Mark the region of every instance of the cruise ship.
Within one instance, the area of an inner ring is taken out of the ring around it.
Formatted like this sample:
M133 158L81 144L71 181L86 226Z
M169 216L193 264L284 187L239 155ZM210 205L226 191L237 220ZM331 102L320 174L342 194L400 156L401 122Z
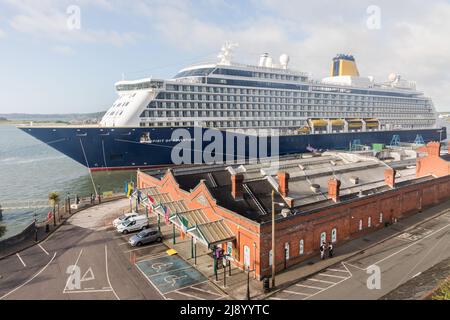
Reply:
M360 75L353 55L339 54L332 59L330 76L320 80L313 80L308 73L294 70L289 67L290 57L283 53L276 62L268 53L261 54L255 65L246 65L233 62L234 43L225 43L216 62L192 65L183 69L171 79L165 80L149 78L133 81L123 80L116 83L114 88L119 96L96 126L41 127L35 126L24 126L19 128L94 171L105 170L163 167L201 163L254 160L259 158L333 149L348 149L356 145L369 145L376 143L440 141L446 139L446 130L437 125L437 115L431 99L416 89L416 84L403 78L397 74L391 73L384 82L376 82L373 77Z

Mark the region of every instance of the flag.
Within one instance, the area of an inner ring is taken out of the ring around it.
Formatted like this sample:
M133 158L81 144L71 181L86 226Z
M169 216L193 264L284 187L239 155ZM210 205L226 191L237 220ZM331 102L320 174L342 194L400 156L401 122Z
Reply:
M147 192L147 197L152 204L156 203L155 202L155 201Z
M164 217L166 224L169 224L170 223L169 216L169 208L165 206L162 206L164 211Z
M133 187L131 183L129 183L128 186L128 191L127 196L129 199L131 195L133 190Z

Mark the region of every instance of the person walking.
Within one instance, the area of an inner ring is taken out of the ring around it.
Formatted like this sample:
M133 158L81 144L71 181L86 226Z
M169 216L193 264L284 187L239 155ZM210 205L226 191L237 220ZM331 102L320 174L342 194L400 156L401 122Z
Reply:
M328 254L329 258L332 258L333 256L333 246L332 242L329 242L328 247Z
M322 261L324 259L325 251L325 246L323 242L322 243L320 246L320 253Z

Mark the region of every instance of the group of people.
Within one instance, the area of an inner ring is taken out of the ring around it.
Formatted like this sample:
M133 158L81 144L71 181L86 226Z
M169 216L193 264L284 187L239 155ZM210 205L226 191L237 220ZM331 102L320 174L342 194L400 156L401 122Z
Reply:
M328 259L329 258L333 257L333 246L332 242L330 242L327 244L326 242L322 242L320 246L320 252L321 258L322 260L326 258L326 255L328 255Z

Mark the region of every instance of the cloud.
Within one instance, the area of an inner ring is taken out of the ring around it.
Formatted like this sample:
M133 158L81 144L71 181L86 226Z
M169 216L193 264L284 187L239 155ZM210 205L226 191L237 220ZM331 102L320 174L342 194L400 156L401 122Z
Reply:
M104 43L118 46L122 46L135 43L140 37L139 33L131 32L121 32L113 30L91 29L83 23L83 12L81 9L80 22L80 28L74 28L70 27L71 18L76 16L71 13L67 13L67 8L71 5L70 2L64 1L47 0L37 3L35 1L21 0L6 0L15 9L15 13L10 19L10 26L16 31L27 34L40 39L47 39L59 42L70 43ZM105 0L102 1L98 0L91 3L104 8L112 8L109 2Z
M3 38L7 37L6 36L6 32L1 29L0 30L0 39Z
M58 46L54 46L51 48L52 52L65 56L70 56L74 54L75 52L70 46L62 45L56 45Z

